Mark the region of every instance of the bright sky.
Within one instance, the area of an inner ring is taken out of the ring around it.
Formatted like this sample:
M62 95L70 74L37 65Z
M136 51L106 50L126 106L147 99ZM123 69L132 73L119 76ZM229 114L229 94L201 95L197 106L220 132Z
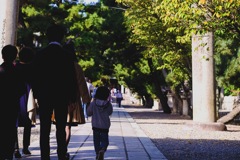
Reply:
M83 1L87 4L99 2L99 0L85 0Z

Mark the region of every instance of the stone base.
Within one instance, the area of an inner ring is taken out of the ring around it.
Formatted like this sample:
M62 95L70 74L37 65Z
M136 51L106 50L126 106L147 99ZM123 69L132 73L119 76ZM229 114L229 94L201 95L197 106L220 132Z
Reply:
M193 122L189 123L186 123L185 125L185 129L188 130L197 130L212 131L224 131L226 130L226 126L222 123L214 122L210 123L212 122L207 123L199 122Z
M155 99L154 102L153 107L152 105L152 109L157 111L162 110L162 107L160 101Z

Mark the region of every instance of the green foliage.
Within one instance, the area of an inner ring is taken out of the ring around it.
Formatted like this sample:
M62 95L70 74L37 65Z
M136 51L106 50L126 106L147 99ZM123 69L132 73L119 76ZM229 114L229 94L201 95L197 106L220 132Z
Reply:
M128 0L118 0L116 1L130 8L125 11L126 22L132 34L131 37L131 42L134 42L140 45L146 49L143 53L144 57L154 57L154 59L160 63L153 64L160 70L166 69L168 73L166 80L171 87L176 87L181 84L186 80L191 81L191 38L193 34L203 34L213 30L217 39L221 37L232 41L234 39L239 42L239 22L240 2L232 0L214 0L210 1L202 0L158 0L154 1ZM218 85L227 87L229 85L237 86L228 79L231 77L236 80L238 71L237 67L236 62L231 62L236 56L236 48L238 48L239 44L232 45L226 48L224 44L220 45L218 40L217 40L215 45L216 49L215 57L216 59L216 70L218 82ZM232 68L228 68L230 63ZM230 56L234 53L234 57Z
M214 0L210 1L188 0L184 1L174 0L163 0L160 2L159 0L159 7L158 9L161 14L161 18L164 22L165 25L171 26L171 29L167 31L178 32L180 28L185 30L185 34L182 38L188 37L194 34L203 33L209 31L215 31L215 34L219 35L223 35L227 33L229 37L232 37L239 33L239 23L240 19L238 15L240 11L239 12L240 3L239 1L225 0Z
M177 88L187 80L191 82L191 38L193 34L202 34L209 31L214 31L215 37L215 50L216 72L218 85L226 88L230 91L240 88L238 83L240 70L239 67L239 40L240 31L239 26L240 18L239 14L240 2L235 0L214 0L210 1L202 0L109 0L101 0L97 5L87 5L70 3L62 3L61 1L47 0L30 0L21 6L20 25L18 32L18 43L37 48L48 45L45 35L46 29L51 23L57 23L64 24L68 29L68 34L65 40L72 39L75 45L77 56L86 76L92 80L94 84L102 84L101 76L116 77L119 81L119 83L130 88L141 97L149 94L154 97L156 93L156 89L153 85L153 79L152 74L157 72L159 77L158 82L163 86L166 80L168 86L172 88ZM166 72L166 77L161 76L162 71ZM151 59L152 65L148 64Z
M124 77L127 77L131 75L129 74L127 68L125 68L121 65L123 64L115 64L114 67L114 69L116 73L115 75L118 80L119 84L126 86L125 82L123 80Z
M239 82L240 71L239 66L240 54L239 39L234 38L232 39L225 39L218 37L216 40L215 46L216 50L215 58L216 64L216 71L218 86L224 87L227 91L226 94L228 95L232 94L236 94L235 90L239 90L240 87Z
M79 62L80 66L81 65L83 69L83 71L87 70L87 69L92 67L92 65L93 67L95 63L94 62L93 58L89 59L91 60L85 61L80 59Z
M112 9L109 7L117 7L116 4L109 0L95 5L90 5L76 4L69 2L63 3L60 1L42 1L39 0L35 1L29 1L21 6L22 17L24 21L25 27L19 29L19 44L25 43L28 31L30 36L27 45L33 46L36 44L31 44L36 37L40 48L48 44L45 35L46 28L52 23L57 23L64 24L68 29L68 33L66 40L70 39L74 42L77 56L79 60L79 64L83 67L85 75L94 81L98 81L102 75L114 76L115 72L114 69L114 65L121 61L118 57L125 52L125 43L128 43L126 34L126 30L122 22L123 20L123 10ZM40 36L34 36L33 33L38 33ZM105 4L112 5L107 7Z
M182 27L174 28L171 26L166 24L162 18L161 4L160 1L144 1L138 0L137 1L129 0L117 1L127 6L131 6L125 13L125 22L131 32L130 42L135 43L145 48L142 52L144 58L153 58L153 68L152 72L156 72L153 70L162 70L169 71L166 78L169 86L177 86L183 83L184 80L189 80L191 77L191 55L190 38L184 40L178 38L184 35L184 31ZM145 70L143 66L141 66L141 71ZM172 28L174 32L169 32ZM173 80L171 75L175 75ZM165 83L161 82L162 86ZM151 91L154 92L154 89Z

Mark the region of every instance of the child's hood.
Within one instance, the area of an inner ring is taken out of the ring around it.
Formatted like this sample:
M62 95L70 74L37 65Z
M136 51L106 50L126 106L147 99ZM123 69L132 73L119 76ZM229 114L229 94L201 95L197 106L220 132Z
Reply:
M103 109L107 107L109 102L108 100L102 100L96 99L95 102L96 106Z

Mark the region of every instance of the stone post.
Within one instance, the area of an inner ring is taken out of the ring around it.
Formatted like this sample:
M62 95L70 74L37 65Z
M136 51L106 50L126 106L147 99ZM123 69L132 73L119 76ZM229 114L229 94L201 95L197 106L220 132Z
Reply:
M154 104L152 108L154 110L158 110L156 111L162 110L162 107L159 99L154 99Z
M1 0L0 11L0 52L2 48L2 47L8 44L16 45L16 37L18 17L19 7L19 0ZM0 64L2 63L2 59L0 55Z
M194 35L192 38L192 66L193 76L192 74L193 80L193 121L200 122L215 122L216 120L216 114L215 110L216 106L215 99L216 101L215 90L215 82L214 69L213 46L213 32L209 32L204 35Z
M187 116L188 116L188 106L187 97L185 95L181 95L182 103L183 103L182 106L183 104L182 111L182 115Z
M203 35L193 35L192 40L192 79L193 85L192 83L193 89L193 126L195 129L218 130L225 130L225 124L216 123L216 96L214 67L213 44L213 32L208 32Z

